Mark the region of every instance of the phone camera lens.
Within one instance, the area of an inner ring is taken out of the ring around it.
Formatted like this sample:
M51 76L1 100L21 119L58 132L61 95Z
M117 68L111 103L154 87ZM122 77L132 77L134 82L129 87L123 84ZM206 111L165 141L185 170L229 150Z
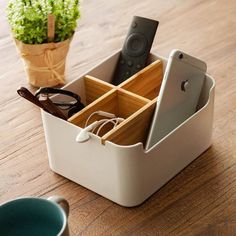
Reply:
M179 59L183 59L183 54L181 52L179 55Z

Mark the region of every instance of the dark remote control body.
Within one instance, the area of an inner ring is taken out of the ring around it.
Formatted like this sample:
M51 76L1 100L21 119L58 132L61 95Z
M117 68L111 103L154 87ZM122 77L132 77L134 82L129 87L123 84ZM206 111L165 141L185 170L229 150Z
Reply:
M124 44L113 76L112 84L117 85L121 83L134 74L145 67L147 63L147 61L150 51L154 38L159 22L154 20L136 16L134 17Z

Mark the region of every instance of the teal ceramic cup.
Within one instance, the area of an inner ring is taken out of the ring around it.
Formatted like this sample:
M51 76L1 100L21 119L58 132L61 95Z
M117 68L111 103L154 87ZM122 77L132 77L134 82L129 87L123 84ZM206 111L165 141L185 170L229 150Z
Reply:
M0 206L0 235L3 236L69 236L68 223L69 203L63 198L58 196L54 196L47 199L37 198L21 198L9 201L5 203Z

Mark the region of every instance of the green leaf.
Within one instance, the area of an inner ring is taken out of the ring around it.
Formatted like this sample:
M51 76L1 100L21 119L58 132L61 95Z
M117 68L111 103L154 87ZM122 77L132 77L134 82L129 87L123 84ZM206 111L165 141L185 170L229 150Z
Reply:
M8 5L7 10L7 18L12 30L12 32L15 38L25 43L30 44L38 44L47 42L47 17L49 13L54 14L56 19L55 22L55 35L54 42L58 42L63 41L67 39L72 36L77 26L77 21L80 17L79 0L11 0Z

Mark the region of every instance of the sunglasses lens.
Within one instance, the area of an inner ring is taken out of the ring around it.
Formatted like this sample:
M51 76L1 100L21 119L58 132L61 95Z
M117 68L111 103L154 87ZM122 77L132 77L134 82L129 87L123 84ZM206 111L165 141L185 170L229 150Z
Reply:
M62 109L63 110L67 110L73 107L74 105L75 107L76 102L70 102L72 103L67 102L69 103L61 102L54 102L54 104L58 106L58 108Z
M68 117L70 117L75 114L81 110L85 107L82 103L78 103L75 107L71 108L68 112Z
M60 95L53 97L53 103L59 107L60 109L65 110L72 108L78 101L74 98L73 97L62 94L58 94Z

